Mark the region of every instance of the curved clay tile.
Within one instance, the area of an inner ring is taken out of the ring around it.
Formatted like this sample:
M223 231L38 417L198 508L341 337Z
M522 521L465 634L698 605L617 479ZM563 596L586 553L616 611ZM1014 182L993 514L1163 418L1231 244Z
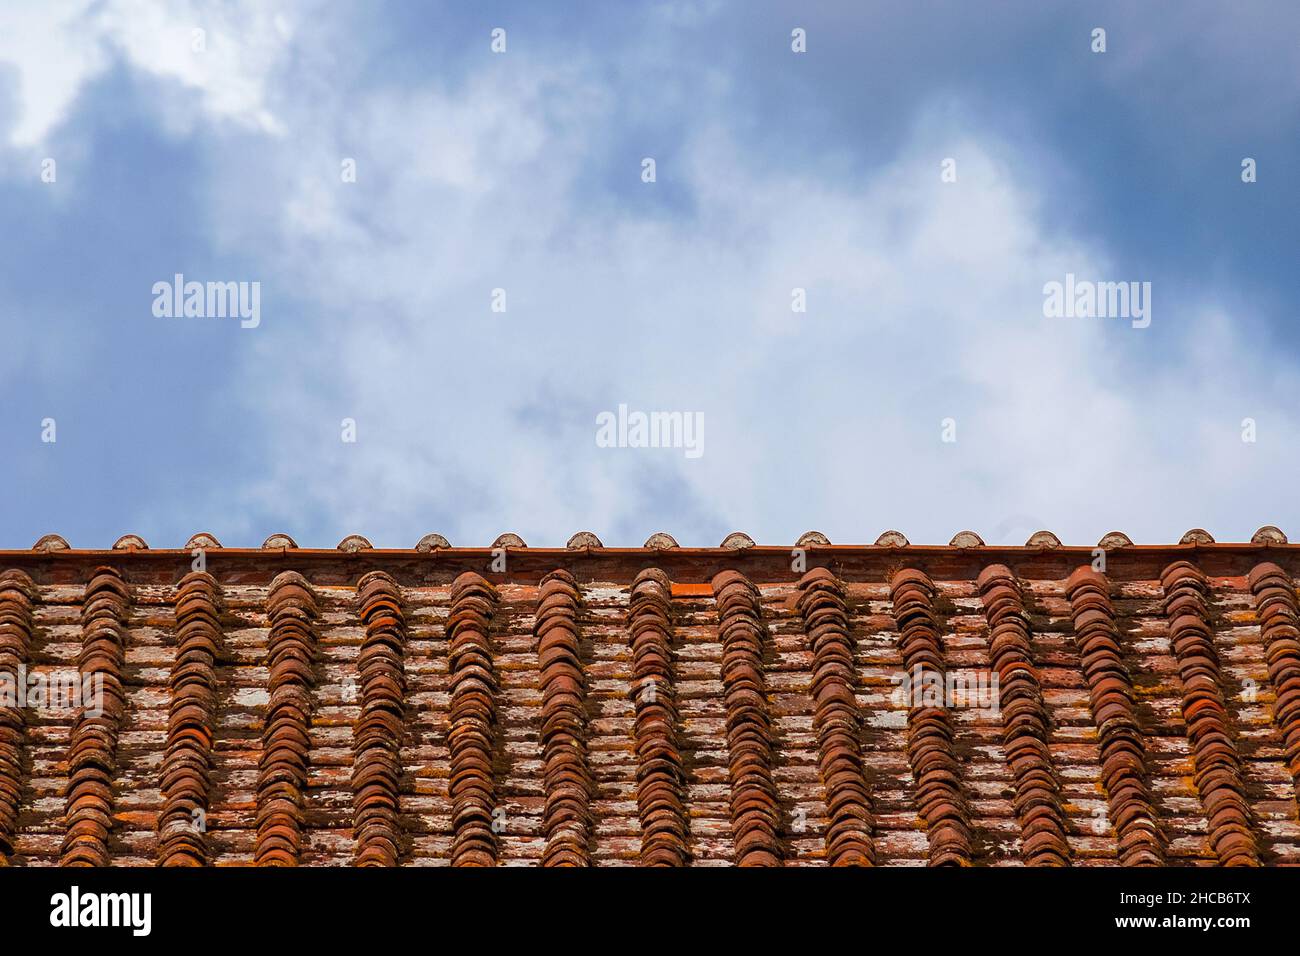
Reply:
M825 546L832 544L827 536L817 531L809 531L802 534L796 543L796 547Z
M1125 533L1118 531L1111 531L1102 537L1097 546L1106 549L1116 549L1133 546L1133 542Z
M1185 533L1180 540L1179 544L1191 544L1206 545L1215 543L1215 539L1204 529L1194 528Z
M1222 679L1208 607L1209 582L1201 571L1189 561L1176 561L1167 567L1160 578L1165 594L1165 614L1183 688L1182 709L1195 767L1194 781L1207 817L1209 841L1221 865L1258 865L1258 852L1243 780L1241 760L1230 729L1230 719L1222 691Z
M402 833L399 818L402 737L405 724L404 699L406 689L404 663L407 633L400 588L386 572L377 571L364 575L357 585L357 598L365 636L356 662L361 694L360 712L353 726L353 764L351 780L353 795L353 828L356 844L355 866L398 866Z
M48 534L43 536L33 545L32 550L45 552L71 549L68 543L62 536L55 534Z
M259 866L293 866L299 863L305 816L312 712L311 690L315 683L316 625L319 612L312 586L298 572L286 571L273 578L266 603L270 626L268 638L269 700L264 722L257 788L255 860Z
M210 806L213 740L216 729L218 686L215 666L222 644L220 589L215 579L205 572L195 571L186 575L178 585L175 604L177 650L169 681L171 694L164 755L159 777L163 802L158 821L160 866L203 866L209 860L204 827L200 825Z
M751 548L755 546L754 540L749 536L742 532L733 532L726 537L721 543L719 547L723 549L734 550L741 550Z
M1107 797L1110 819L1118 840L1118 863L1123 866L1159 866L1165 864L1164 839L1147 781L1145 739L1136 708L1134 685L1121 657L1121 642L1106 577L1085 564L1070 575L1065 588L1070 604L1074 638L1087 684L1093 721L1098 730L1101 781Z
M814 703L814 728L818 738L820 776L823 784L829 821L825 837L827 859L831 866L870 866L874 864L873 823L864 771L860 736L861 722L854 691L856 668L843 587L827 568L815 568L804 574L799 583L800 592L797 605L813 654L812 694Z
M0 674L6 675L10 687L19 687L20 677L30 663L34 608L39 601L39 594L29 575L19 570L6 570L0 577ZM12 705L0 704L0 868L7 866L14 852L23 781L22 749L25 741L26 710L18 699Z
M569 550L579 550L585 548L601 548L603 546L600 540L594 533L587 531L580 531L572 536L567 542L566 547Z
M678 722L672 648L672 602L670 581L662 571L653 568L640 571L632 585L628 621L633 660L634 738L637 757L637 800L641 831L640 864L646 866L684 867L689 859L685 782L686 777L678 742Z
M887 530L880 535L874 544L879 547L891 547L896 548L907 547L909 543L908 539L900 532L893 530Z
M1287 543L1287 538L1284 532L1275 526L1264 526L1257 530L1251 539L1252 543L1264 545L1283 545Z
M296 543L289 535L281 533L277 533L268 537L261 546L263 550L288 549L295 549L298 547Z
M673 549L678 547L678 544L672 536L664 532L656 532L649 537L644 544L643 547L647 549L660 550Z
M147 550L149 547L142 537L132 534L124 534L112 546L112 550Z
M447 538L440 534L434 533L430 533L423 536L416 544L416 550L422 552L428 552L436 550L450 548L451 546Z
M1286 766L1291 775L1298 800L1300 800L1300 617L1294 580L1276 564L1268 562L1255 566L1247 581L1254 596L1263 639L1270 681L1277 697L1273 707L1273 719L1282 735Z
M1211 843L1222 865L1257 865L1257 851L1244 792L1239 755L1232 739L1207 604L1209 582L1193 563L1181 560L1170 565L1162 576L1170 635L1183 684L1183 711L1196 769L1195 782L1207 815Z
M1015 781L1014 808L1021 827L1021 853L1028 866L1068 866L1070 857L1059 784L1048 745L1049 723L1030 643L1029 622L1019 584L1007 566L996 564L986 567L976 581L989 625L991 667L998 676L1004 752Z
M497 537L490 547L495 548L526 548L527 546L523 539L515 533L506 532Z
M594 822L590 807L593 789L587 758L586 684L579 643L578 623L581 596L574 578L567 570L557 570L546 575L541 582L534 629L539 664L542 699L540 738L543 755L543 782L545 797L542 824L546 842L542 858L543 866L590 866L589 846Z
M979 535L972 531L967 530L959 532L950 541L949 546L963 549L968 548L982 547L984 543L982 539Z
M496 862L496 841L492 826L495 795L492 767L494 742L496 735L498 686L494 672L489 632L490 623L499 600L495 588L475 572L467 571L458 576L452 585L450 612L447 625L451 702L449 735L450 763L449 793L452 803L453 843L451 853L451 866L493 866Z
M222 546L215 536L205 532L201 532L192 536L186 543L185 548L187 550L203 549L204 550L221 548Z
M719 634L723 647L722 671L730 790L730 811L737 866L780 866L782 855L778 832L780 813L773 773L774 753L763 665L764 628L758 591L748 579L732 569L718 574L711 580L719 617Z
M347 553L355 553L364 550L372 550L373 546L370 541L361 535L351 534L342 539L336 547L336 549Z
M95 716L87 709L79 710L69 749L66 800L67 827L62 846L60 866L109 866L108 834L113 824L113 779L117 770L116 756L118 737L125 712L125 697L122 674L131 593L115 568L99 567L87 585L82 608L82 645L77 664L82 679L102 679L102 710Z
M955 731L947 700L928 700L931 688L947 688L947 683L940 624L933 605L937 590L929 576L919 569L905 568L895 574L890 583L892 610L899 629L899 645L911 698L907 718L907 751L914 784L914 799L921 818L926 822L930 866L968 866L973 858L969 808L962 789L962 768L955 749Z
M1026 543L1026 547L1031 547L1047 549L1053 549L1061 547L1062 543L1060 539L1052 532L1048 530L1040 530L1031 535Z

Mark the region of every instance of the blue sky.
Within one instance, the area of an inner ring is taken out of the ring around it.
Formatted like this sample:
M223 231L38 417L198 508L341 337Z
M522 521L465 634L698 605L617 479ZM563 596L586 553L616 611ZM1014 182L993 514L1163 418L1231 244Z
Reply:
M0 348L1 547L24 547L51 531L82 547L105 547L126 531L171 548L203 529L234 547L287 531L302 545L329 547L351 532L397 548L437 530L459 545L485 545L507 529L545 546L588 528L610 545L636 545L660 529L687 545L714 545L733 529L779 544L815 527L837 542L871 542L887 527L932 544L970 527L992 543L1020 543L1041 526L1082 545L1117 527L1138 541L1169 541L1200 525L1222 540L1244 540L1265 523L1299 534L1296 313L1300 240L1300 11L1291 3L750 3L133 3L103 0L0 9ZM1120 318L1045 318L1042 286L1065 276L1152 283L1152 325L1138 330ZM261 282L261 323L153 316L151 287L179 272L194 280ZM597 447L596 417L621 405L702 415L703 455L675 449ZM1257 160L1258 182L1241 182L1242 158ZM790 311L794 287L806 289L808 312ZM807 53L791 51L791 29L806 30ZM1106 29L1106 53L1091 52L1093 28ZM505 53L490 50L492 29L506 30ZM643 158L655 158L656 182L641 181ZM495 288L506 289L507 311L490 310ZM356 442L341 441L343 418L356 421ZM342 160L356 160L356 182L342 182ZM956 182L940 179L944 159L956 160ZM44 419L55 419L57 441L41 441Z

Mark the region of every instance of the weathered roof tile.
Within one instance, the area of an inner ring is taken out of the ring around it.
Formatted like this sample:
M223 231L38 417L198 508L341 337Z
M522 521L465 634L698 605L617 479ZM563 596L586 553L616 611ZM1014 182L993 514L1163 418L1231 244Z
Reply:
M1300 548L1267 536L1267 562L1257 542L1115 546L1097 563L1094 548L1031 540L1025 547L982 548L973 533L944 548L884 535L877 546L818 544L795 562L788 546L686 548L659 534L643 548L526 548L502 536L511 558L499 566L480 546L456 549L426 535L437 561L385 550L298 549L285 535L271 536L268 550L232 548L197 571L187 550L7 551L0 569L0 668L30 663L51 620L79 645L77 665L105 675L103 714L41 713L39 734L12 734L0 719L0 863L402 865L585 864L924 865L1289 863L1300 845L1300 650L1296 642ZM1240 709L1243 673L1265 705ZM222 825L209 833L188 826L196 809ZM815 828L795 840L787 826L802 812ZM512 824L493 828L503 805Z
M1287 535L1275 526L1269 525L1259 528L1252 537L1251 542L1257 544L1287 544Z
M43 536L33 545L32 550L37 551L46 551L69 550L69 544L62 536L55 534L48 534Z

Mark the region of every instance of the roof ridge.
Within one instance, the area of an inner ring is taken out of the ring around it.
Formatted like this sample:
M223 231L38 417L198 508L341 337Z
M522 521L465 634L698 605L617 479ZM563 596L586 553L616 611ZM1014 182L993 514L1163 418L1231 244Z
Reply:
M838 548L871 549L949 548L962 550L1001 549L1047 550L1081 548L1112 550L1131 547L1158 547L1236 545L1277 546L1289 544L1286 534L1271 524L1259 528L1247 542L1219 542L1204 529L1192 528L1177 541L1137 545L1122 531L1109 531L1094 545L1065 543L1056 533L1045 529L1034 532L1023 545L989 544L976 531L964 530L954 535L947 545L914 543L898 530L885 530L870 544L865 538L859 543L835 544L822 532L807 531L789 545L776 542L764 543L742 531L734 531L715 547L681 546L668 532L654 532L641 547L605 546L593 531L580 531L569 537L564 545L529 546L520 535L507 531L487 545L453 545L440 533L425 534L410 548L375 547L365 535L348 534L331 549L300 546L292 536L282 532L272 533L259 548L227 548L211 533L201 532L191 536L184 544L168 550L250 550L337 551L352 553L363 551L471 551L497 549L523 550L618 551L679 549L689 551L742 551L754 548ZM76 548L59 534L45 534L28 549L0 548L0 553L73 551L78 552L127 552L152 550L142 536L126 532L107 548Z

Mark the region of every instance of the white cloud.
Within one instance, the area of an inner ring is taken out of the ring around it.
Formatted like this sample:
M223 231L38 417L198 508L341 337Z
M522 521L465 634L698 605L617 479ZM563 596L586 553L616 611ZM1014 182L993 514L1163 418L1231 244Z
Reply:
M38 143L65 114L88 76L100 73L107 61L101 35L88 16L93 0L61 4L37 5L10 4L0 7L0 70L7 66L17 71L19 115L10 133L13 145L28 146Z
M886 527L899 527L916 540L940 543L964 526L1020 543L1036 521L1074 542L1091 543L1116 525L1142 540L1168 539L1199 523L1240 538L1273 516L1252 516L1246 500L1265 451L1239 442L1237 397L1254 372L1239 341L1223 340L1210 353L1165 354L1164 322L1208 329L1212 315L1173 315L1171 290L1157 290L1155 330L1134 330L1121 320L1044 320L1041 285L1068 272L1111 278L1106 253L1048 230L1039 187L1016 178L1019 156L1008 146L952 126L948 106L925 113L892 163L855 183L760 168L724 126L700 125L655 186L641 186L635 162L624 172L631 186L616 202L599 202L583 180L618 107L581 63L480 72L458 91L374 92L357 105L355 124L297 145L266 199L288 187L272 224L233 221L224 242L248 244L321 307L312 324L271 318L246 387L273 379L281 384L264 422L278 455L247 501L255 513L280 515L287 526L325 526L324 538L360 530L389 545L407 545L434 527L462 544L484 544L508 528L535 543L559 544L578 528L593 528L609 543L635 544L660 527L695 545L720 528L742 528L763 541L786 541L813 526L842 541L868 541ZM692 461L674 452L596 449L595 415L624 401L634 408L703 411L707 422L704 458ZM656 211L655 188L684 190L692 207L679 217ZM359 154L360 183L337 183L337 156ZM358 445L339 444L335 420L348 415L361 423ZM1241 399L1277 423L1277 390ZM508 289L510 312L494 316L487 307L492 287ZM940 182L939 158L958 157L959 183ZM790 313L791 287L808 288L809 314ZM957 418L958 443L940 442L940 418Z
M290 47L297 15L292 8L276 10L254 0L218 5L188 0L106 0L59 0L37 4L8 4L0 7L0 69L11 68L17 77L18 115L9 133L10 146L29 147L42 144L66 117L82 88L119 60L138 70L169 80L198 93L206 114L270 132L283 131L267 100L266 82ZM178 111L172 111L170 121L193 122ZM203 31L202 50L196 50L195 30Z
M201 95L207 117L267 136L251 153L248 138L211 135L215 245L251 256L265 283L262 327L241 337L249 418L232 439L268 449L263 472L242 476L231 532L253 538L281 527L318 546L356 530L382 545L407 546L432 529L461 544L485 544L509 528L535 544L557 544L582 527L624 546L662 528L686 544L711 544L734 527L777 543L815 526L837 541L868 541L890 526L921 542L943 542L963 527L1019 544L1036 523L1082 544L1117 526L1141 541L1172 540L1194 524L1232 540L1300 515L1285 490L1300 448L1284 409L1297 384L1287 369L1264 370L1228 312L1189 289L1156 288L1153 328L1136 331L1120 320L1043 319L1041 285L1066 273L1129 280L1102 245L1062 236L1045 201L1051 186L1022 178L1031 157L992 137L957 104L933 104L883 168L779 170L746 150L744 117L728 117L719 73L706 67L647 94L684 129L682 142L641 146L616 140L629 100L598 63L540 61L520 52L488 58L461 82L352 89L329 69L341 53L252 4L208 23L208 60L186 55L192 8L172 3L164 17L117 2L55 18L61 61L26 14L5 13L6 57L20 69L23 114L11 140L36 144L65 117L78 89L116 57ZM624 402L634 408L703 412L705 455L595 447L595 416ZM291 35L307 85L279 73ZM188 527L197 504L183 488L167 507ZM640 156L657 152L659 183L640 184ZM1259 421L1260 444L1242 444L1238 424L1247 415ZM808 289L808 314L789 311L792 287ZM958 183L941 183L939 161L957 158ZM338 440L343 417L357 420L357 444ZM489 294L505 287L510 311L491 313ZM357 159L358 182L340 182L342 158ZM942 418L957 419L958 442L940 442Z

